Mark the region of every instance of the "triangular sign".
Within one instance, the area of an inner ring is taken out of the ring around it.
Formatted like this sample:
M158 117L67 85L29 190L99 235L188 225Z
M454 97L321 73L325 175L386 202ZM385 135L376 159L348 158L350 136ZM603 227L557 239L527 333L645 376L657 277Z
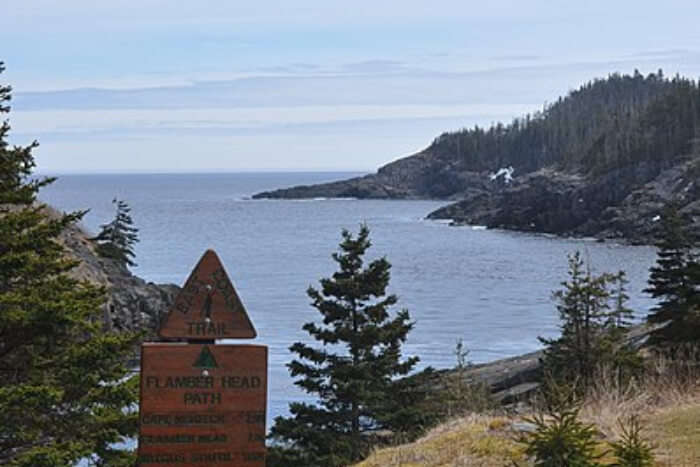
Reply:
M178 295L172 308L165 318L159 331L160 336L164 338L185 338L191 340L208 340L226 338L254 338L257 334L238 295L219 258L213 250L207 250L195 267Z

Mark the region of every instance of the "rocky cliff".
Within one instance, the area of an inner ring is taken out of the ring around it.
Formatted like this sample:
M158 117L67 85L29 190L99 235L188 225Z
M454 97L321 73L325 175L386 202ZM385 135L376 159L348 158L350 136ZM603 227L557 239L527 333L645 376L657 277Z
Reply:
M691 224L691 228L700 239L700 156L674 165L656 175L653 170L643 164L613 171L597 177L574 175L547 168L521 177L515 177L508 185L489 190L476 191L458 202L446 206L429 214L430 219L451 219L454 224L483 225L487 227L551 233L570 236L587 236L602 239L618 239L640 244L652 243L656 225L664 205L672 199L680 202L681 212Z
M169 310L180 288L173 284L155 284L144 280L134 275L125 267L110 259L101 257L97 255L87 233L78 226L72 226L62 234L61 239L69 254L82 262L73 272L75 277L87 280L106 287L108 298L103 309L103 318L106 328L114 330L144 330L153 335L161 318Z

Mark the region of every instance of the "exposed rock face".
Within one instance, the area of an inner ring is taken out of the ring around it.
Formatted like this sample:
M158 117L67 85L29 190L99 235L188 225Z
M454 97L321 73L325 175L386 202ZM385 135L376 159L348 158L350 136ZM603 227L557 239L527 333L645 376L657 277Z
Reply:
M622 239L635 243L652 243L656 223L664 204L673 199L679 200L682 206L681 213L685 215L694 231L700 235L700 156L679 163L659 172L657 168L642 164L624 169L618 169L596 177L586 177L561 172L548 168L514 179L513 183L500 189L477 192L456 203L449 205L430 214L430 219L452 219L455 224L485 225L491 228L500 228L578 236L589 236L605 239Z
M541 364L542 352L538 351L520 356L496 361L490 363L473 366L464 372L466 383L483 383L489 387L495 400L504 405L510 404L525 399L535 393L540 386L541 374Z
M178 286L171 284L154 284L135 276L125 267L110 259L101 257L96 254L88 235L76 225L64 231L61 239L71 255L82 261L73 274L78 278L87 280L103 286L107 289L108 299L104 307L104 323L107 328L114 330L144 330L151 334L155 333L161 318L170 308L179 290Z

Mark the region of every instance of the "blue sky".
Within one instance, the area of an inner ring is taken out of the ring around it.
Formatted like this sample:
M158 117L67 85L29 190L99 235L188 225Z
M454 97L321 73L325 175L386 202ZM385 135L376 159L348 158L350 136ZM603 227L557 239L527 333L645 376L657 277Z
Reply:
M666 73L700 77L700 3L693 1L489 1L294 1L214 1L180 2L153 0L102 2L80 0L5 0L0 25L1 58L8 68L1 80L13 85L15 96L11 118L14 142L22 144L37 138L42 144L36 154L41 171L62 172L183 171L281 169L304 170L372 170L389 161L420 150L442 131L506 120L536 109L588 80L615 72L652 72L662 67Z

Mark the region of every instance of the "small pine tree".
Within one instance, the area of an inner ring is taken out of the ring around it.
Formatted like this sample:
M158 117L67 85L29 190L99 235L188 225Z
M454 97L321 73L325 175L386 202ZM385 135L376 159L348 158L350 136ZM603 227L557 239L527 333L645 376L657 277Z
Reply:
M415 357L402 360L401 347L413 325L406 310L399 311L392 319L388 309L397 302L397 296L385 294L390 278L390 264L384 257L365 264L363 257L370 246L368 227L362 226L357 237L343 230L340 251L332 255L340 269L329 278L321 279L321 290L310 287L307 292L315 309L322 315L322 323L307 322L302 328L323 345L319 347L297 342L289 349L299 357L288 364L291 375L299 378L295 383L307 392L318 397L318 405L295 403L290 404L291 417L276 417L270 437L278 443L270 452L268 465L345 466L368 455L372 433L387 426L382 420L391 419L389 411L396 408L392 401L402 397L392 391L402 388L393 383L394 377L408 374L419 359Z
M625 290L626 279L623 271L615 275L606 273L596 276L586 269L580 253L577 252L569 257L569 280L562 283L563 289L553 293L553 298L558 302L557 307L561 323L561 337L554 339L538 338L545 346L542 362L545 373L556 383L577 383L577 391L580 396L589 389L593 383L595 374L601 367L612 366L621 374L637 367L639 363L634 350L624 343L626 328L630 321L632 313L625 305L627 298Z
M116 212L115 217L111 222L102 225L100 233L92 239L97 245L96 250L101 256L114 259L120 264L124 266L136 266L132 259L135 255L133 247L138 241L138 229L133 226L133 220L130 214L131 209L125 201L115 198L112 202L115 206Z
M137 385L124 364L138 337L133 334L110 335L101 330L101 307L104 301L104 290L84 281L75 280L68 274L79 263L67 257L59 237L66 228L79 220L84 213L49 216L44 205L37 203L38 190L54 180L31 177L35 164L32 152L37 143L24 147L10 147L6 140L10 127L6 120L0 129L0 416L0 464L13 466L48 467L74 465L80 458L90 458L93 465L125 466L134 464L131 453L112 448L113 444L135 434L137 429L137 416L131 408L137 401ZM0 104L10 99L10 88L3 85L0 89ZM9 107L1 104L0 113L8 113Z
M627 307L627 302L629 299L627 292L627 286L629 283L625 271L619 271L618 273L610 277L614 289L612 293L613 305L611 312L609 314L609 322L607 323L610 328L624 330L633 324L634 314L633 310Z
M661 219L657 245L657 262L650 270L650 275L646 292L660 301L647 316L647 322L654 324L666 324L650 333L649 344L661 347L673 347L679 344L698 342L700 338L700 287L700 258L693 252L697 245L688 231L675 203L671 203L665 207Z
M596 364L600 357L598 353L600 349L596 346L597 338L600 334L603 321L608 311L608 292L606 287L608 279L606 275L595 277L588 271L584 271L584 264L579 252L569 257L569 274L570 280L562 283L563 289L553 293L553 297L558 303L557 307L561 323L561 336L556 339L539 338L545 347L543 360L545 371L557 381L577 381L580 385L581 389L585 391L591 383Z
M624 421L618 421L621 433L620 440L610 443L616 460L613 467L651 467L656 466L653 451L653 447L642 438L642 426L637 416L633 415Z
M525 444L525 454L533 460L533 465L537 467L599 467L603 465L598 461L603 457L597 451L598 443L596 439L598 432L594 426L582 422L578 419L580 408L573 406L571 407L560 407L551 410L546 415L538 414L525 420L535 426L535 431L522 436L520 442Z

